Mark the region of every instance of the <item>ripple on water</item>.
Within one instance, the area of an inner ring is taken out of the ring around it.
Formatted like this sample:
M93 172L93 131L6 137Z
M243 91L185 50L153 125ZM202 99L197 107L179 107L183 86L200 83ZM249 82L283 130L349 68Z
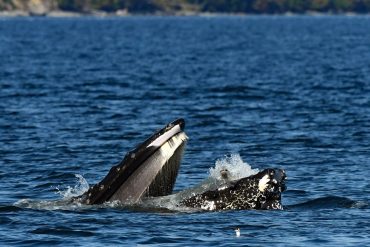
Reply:
M370 66L368 57L370 37L368 16L309 16L159 17L143 16L123 18L1 18L0 26L0 245L92 246L149 244L153 245L252 246L302 246L306 245L337 246L369 246L369 186L368 179L370 127L369 84ZM185 117L189 140L176 185L176 191L197 185L209 177L209 169L215 166L216 160L235 152L254 169L277 167L286 169L288 190L283 195L284 211L237 211L208 213L163 211L113 205L88 206L68 203L68 198L83 193L85 187L79 187L74 174L80 174L91 184L98 182L126 153L160 127L178 117ZM241 227L241 238L235 238L234 227ZM61 194L55 194L55 185L59 188Z

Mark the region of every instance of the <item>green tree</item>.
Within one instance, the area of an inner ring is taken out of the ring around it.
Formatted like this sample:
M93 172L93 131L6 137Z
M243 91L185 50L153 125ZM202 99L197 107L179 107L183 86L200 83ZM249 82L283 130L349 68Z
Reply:
M332 0L331 2L332 8L334 11L339 12L344 11L348 11L352 9L352 1L350 0Z
M329 3L329 0L312 0L311 2L310 9L317 11L327 11Z
M90 8L90 1L88 0L57 0L59 8L62 10L69 11L74 11L81 12L88 11Z
M123 0L92 0L91 3L91 4L94 10L95 9L106 11L109 12L116 11L116 10L124 8L125 5Z
M159 8L159 7L149 0L126 0L125 3L125 7L131 12L153 12L160 9Z

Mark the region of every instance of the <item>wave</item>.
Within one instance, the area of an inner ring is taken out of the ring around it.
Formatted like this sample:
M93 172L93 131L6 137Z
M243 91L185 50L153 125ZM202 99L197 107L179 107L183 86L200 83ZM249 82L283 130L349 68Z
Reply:
M12 206L8 205L0 205L0 211L1 213L14 212L19 211L22 209L18 207L13 205Z
M63 199L70 199L74 197L79 196L86 192L89 188L90 187L88 183L85 178L81 175L79 174L75 174L75 175L77 179L76 185L74 187L68 186L64 189L60 189L60 187L56 187L57 191L57 193L63 197Z
M55 192L63 198L55 200L42 200L22 199L14 203L13 206L21 208L27 208L39 210L76 210L90 207L87 205L83 205L77 201L73 201L72 198L79 196L86 192L89 188L89 184L83 176L79 174L74 174L77 179L75 186L71 187L70 185L65 187L59 186L54 189L58 190Z
M324 209L345 208L356 208L360 209L369 208L370 206L369 202L361 201L355 201L346 197L332 196L328 196L322 197L310 200L306 202L286 206L285 208L288 209Z

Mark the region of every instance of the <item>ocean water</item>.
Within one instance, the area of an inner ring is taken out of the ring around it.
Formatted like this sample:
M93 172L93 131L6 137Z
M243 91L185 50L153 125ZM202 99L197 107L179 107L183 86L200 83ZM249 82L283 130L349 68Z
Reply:
M258 246L370 246L370 18L366 16L330 16L164 17L143 17L119 18L0 18L0 246L45 246ZM112 204L96 206L70 205L65 200L86 190L88 186L99 182L126 153L157 130L178 117L185 117L189 139L175 188L179 191L195 186L214 174L222 163L240 175L247 169L284 168L288 174L287 191L283 193L284 211L255 211L193 212L125 208ZM235 237L235 227L240 227L241 237Z

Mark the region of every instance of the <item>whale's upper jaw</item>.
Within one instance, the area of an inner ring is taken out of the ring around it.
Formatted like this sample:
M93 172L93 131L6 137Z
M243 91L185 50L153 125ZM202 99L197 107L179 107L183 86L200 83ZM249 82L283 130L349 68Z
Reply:
M179 204L189 207L200 208L206 210L226 210L230 209L234 210L251 209L283 209L281 202L281 193L286 189L285 182L286 176L284 170L276 169L266 169L254 175L234 181L230 182L228 186L216 190L208 191L185 199Z
M185 123L183 119L179 119L172 122L148 138L147 140L140 144L133 150L127 153L122 161L117 165L112 167L108 174L102 181L90 188L87 192L82 195L80 199L83 203L90 204L99 204L108 201L118 200L124 203L127 202L134 203L139 201L142 197L149 196L161 196L171 194L176 179L182 156L185 145L188 138L184 132Z

